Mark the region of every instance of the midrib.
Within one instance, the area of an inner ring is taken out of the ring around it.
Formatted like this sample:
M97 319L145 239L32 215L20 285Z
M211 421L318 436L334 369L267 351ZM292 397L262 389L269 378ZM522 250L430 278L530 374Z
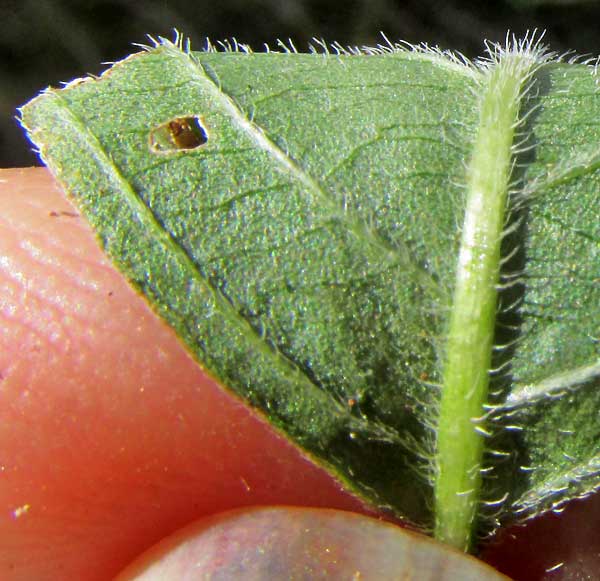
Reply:
M466 176L466 207L456 273L455 287L447 337L442 391L438 419L436 448L434 461L435 487L435 537L464 551L469 549L479 502L485 430L481 420L488 398L489 378L496 321L497 287L500 271L502 234L505 224L515 145L523 94L536 62L535 53L514 50L498 55L498 59L481 73L479 123Z

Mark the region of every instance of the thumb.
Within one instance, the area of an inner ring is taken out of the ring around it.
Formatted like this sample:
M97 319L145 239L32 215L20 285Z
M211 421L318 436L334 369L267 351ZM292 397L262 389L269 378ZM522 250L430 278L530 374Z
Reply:
M420 581L500 581L508 578L479 561L428 538L364 516L340 511L291 508L257 508L225 513L199 521L160 543L120 575L116 581L164 581L188 579L242 579L249 581L292 579L347 579L383 581L401 579Z

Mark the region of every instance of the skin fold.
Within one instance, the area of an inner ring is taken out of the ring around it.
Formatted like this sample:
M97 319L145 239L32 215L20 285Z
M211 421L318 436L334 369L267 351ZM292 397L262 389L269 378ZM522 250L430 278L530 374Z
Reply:
M203 372L187 354L172 331L163 324L115 270L103 254L92 231L44 169L0 170L0 540L0 578L10 581L32 579L98 581L111 578L148 547L196 519L234 508L259 505L289 505L334 508L370 514L366 507ZM488 558L513 578L543 579L545 570L562 561L575 572L600 570L600 501L597 497L575 504L561 516L539 520L531 527L505 533L503 543L488 550ZM558 569L548 579L566 578Z

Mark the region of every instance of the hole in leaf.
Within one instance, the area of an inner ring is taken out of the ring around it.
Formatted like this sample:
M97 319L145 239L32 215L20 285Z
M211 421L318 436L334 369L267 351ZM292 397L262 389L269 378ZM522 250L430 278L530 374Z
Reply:
M156 153L170 153L193 150L207 143L208 139L208 133L201 117L197 116L187 116L174 118L152 129L149 136L150 149Z

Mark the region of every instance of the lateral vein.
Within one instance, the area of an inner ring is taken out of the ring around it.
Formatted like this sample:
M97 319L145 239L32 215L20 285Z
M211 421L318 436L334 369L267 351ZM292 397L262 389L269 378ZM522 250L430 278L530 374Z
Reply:
M317 385L291 360L281 353L275 354L272 347L266 342L261 337L245 318L240 315L223 295L211 285L198 266L185 250L156 218L150 209L123 175L97 138L73 112L61 94L52 90L46 95L52 95L57 103L56 113L62 117L64 123L76 129L75 133L80 136L82 147L90 150L90 155L95 159L112 188L118 191L129 204L146 229L154 234L186 268L192 278L200 284L210 295L221 312L233 326L237 327L240 331L256 349L269 357L280 361L279 368L283 374L301 378L307 390L317 390L321 395L326 393ZM348 415L344 407L331 396L328 396L331 404L341 415Z
M237 127L253 141L257 147L264 151L295 181L300 184L317 199L323 208L329 211L330 217L344 224L351 236L363 243L365 247L372 249L378 257L383 254L387 263L400 262L405 268L410 268L421 286L436 296L440 293L439 285L427 270L415 263L407 246L400 241L391 244L375 231L365 227L364 223L343 209L329 192L325 189L290 156L268 137L261 127L247 117L230 96L226 94L206 72L202 64L195 61L192 55L186 55L193 75L203 86L209 90Z
M580 367L550 376L534 384L529 384L522 387L509 395L506 402L500 409L509 409L522 406L533 401L546 397L558 397L564 393L594 380L600 378L600 360L595 363L590 365Z

